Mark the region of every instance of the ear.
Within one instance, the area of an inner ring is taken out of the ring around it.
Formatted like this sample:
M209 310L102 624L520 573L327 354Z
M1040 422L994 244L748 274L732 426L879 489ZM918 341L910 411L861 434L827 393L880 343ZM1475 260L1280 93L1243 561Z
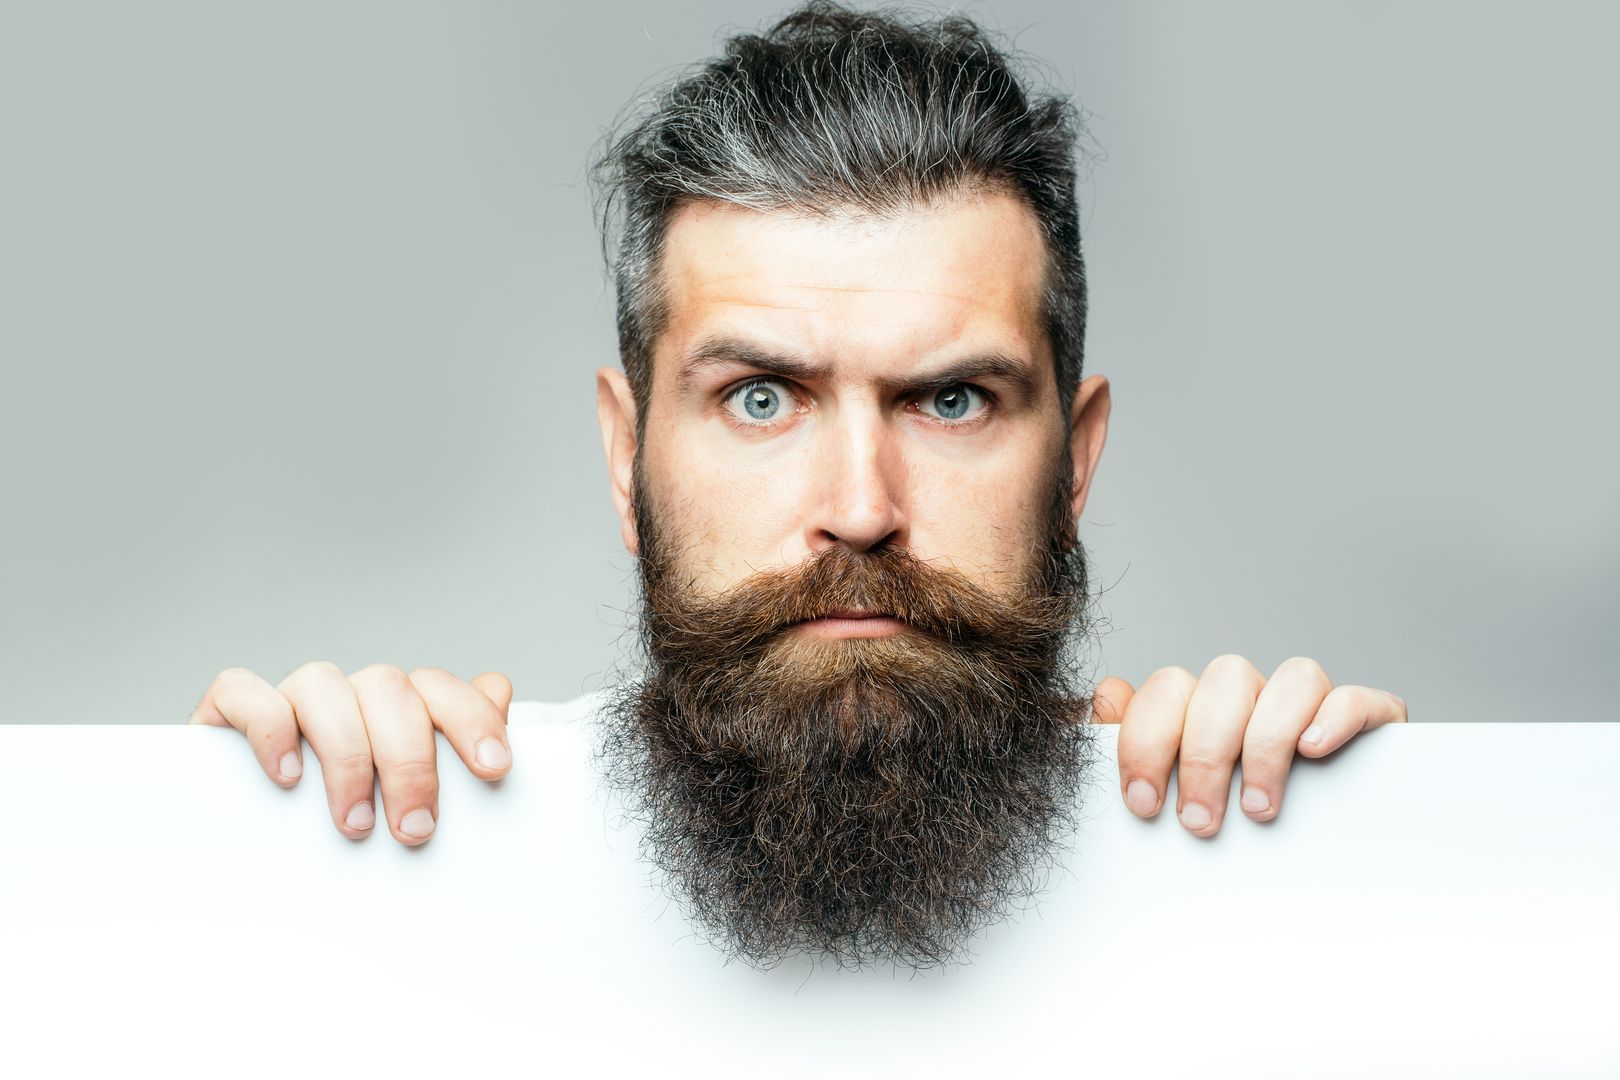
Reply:
M1089 492L1091 480L1103 450L1111 406L1110 386L1105 376L1093 375L1083 380L1077 389L1071 409L1069 436L1071 453L1074 466L1074 483L1072 517L1080 519Z
M610 477L611 491L620 521L622 542L631 556L639 556L639 546L631 504L631 489L636 448L635 426L636 412L633 395L624 374L618 368L602 368L597 371L597 412Z

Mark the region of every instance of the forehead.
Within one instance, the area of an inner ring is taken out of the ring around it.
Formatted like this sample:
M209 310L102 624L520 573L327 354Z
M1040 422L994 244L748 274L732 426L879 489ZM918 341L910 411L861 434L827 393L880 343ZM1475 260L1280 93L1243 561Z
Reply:
M715 202L687 203L676 212L667 229L662 266L669 313L655 353L661 358L679 356L694 342L717 333L737 334L838 366L842 373L857 378L863 368L882 375L941 350L980 347L1018 353L1050 371L1050 355L1040 314L1047 256L1038 222L1024 201L1003 192L960 195L881 217L846 215L830 218L783 212L762 212Z

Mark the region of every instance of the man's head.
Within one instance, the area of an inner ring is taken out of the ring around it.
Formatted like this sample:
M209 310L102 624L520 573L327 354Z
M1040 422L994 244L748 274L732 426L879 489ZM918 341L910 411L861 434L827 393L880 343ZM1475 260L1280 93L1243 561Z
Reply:
M617 699L608 747L616 775L640 797L656 859L676 876L700 916L752 960L810 947L846 960L936 961L1034 881L1031 872L1058 839L1085 767L1084 693L1065 651L1084 624L1085 561L1074 527L1107 433L1107 380L1079 382L1086 300L1073 187L1073 107L1057 98L1031 102L1004 58L967 19L911 24L814 2L762 35L733 38L722 57L664 91L649 114L613 144L596 173L623 222L616 262L622 371L598 372L598 410L626 547L640 558L647 677Z

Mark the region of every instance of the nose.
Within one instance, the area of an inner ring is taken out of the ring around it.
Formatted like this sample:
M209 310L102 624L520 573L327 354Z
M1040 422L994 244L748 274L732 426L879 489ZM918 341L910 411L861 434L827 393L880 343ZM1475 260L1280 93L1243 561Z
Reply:
M859 553L888 544L903 546L907 543L908 526L903 497L904 466L899 445L880 415L851 408L823 429L820 449L813 466L820 472L813 489L820 493L807 524L806 543L813 553L840 542Z

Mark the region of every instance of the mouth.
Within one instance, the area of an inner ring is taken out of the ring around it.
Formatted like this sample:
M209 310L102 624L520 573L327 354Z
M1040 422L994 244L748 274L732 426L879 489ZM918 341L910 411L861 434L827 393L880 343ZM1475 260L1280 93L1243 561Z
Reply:
M793 627L796 632L818 637L837 638L864 638L888 636L907 629L907 624L890 613L853 608L833 609L820 617L802 621Z

